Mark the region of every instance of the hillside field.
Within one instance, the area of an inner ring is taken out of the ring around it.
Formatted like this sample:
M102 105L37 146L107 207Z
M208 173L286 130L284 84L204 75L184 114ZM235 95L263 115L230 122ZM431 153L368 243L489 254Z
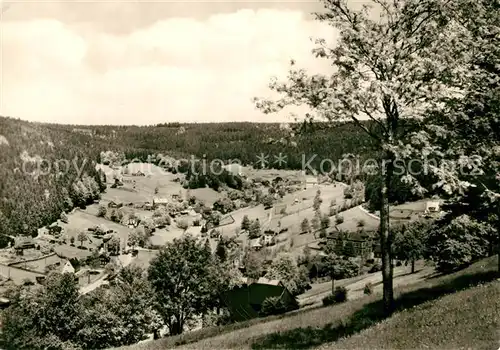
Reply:
M223 349L314 348L323 346L325 348L366 348L366 344L370 344L370 348L402 349L413 348L442 348L453 349L473 347L479 349L497 349L500 340L499 327L499 283L496 279L497 257L492 257L478 262L465 269L449 275L432 276L415 284L395 287L397 311L393 316L385 320L382 313L381 294L377 293L337 305L296 311L285 315L253 320L224 327L211 327L174 337L169 337L153 342L148 342L121 349L140 350L150 350L163 349L181 345L185 348L198 349ZM485 286L469 288L481 283L490 283ZM462 337L464 331L470 337Z

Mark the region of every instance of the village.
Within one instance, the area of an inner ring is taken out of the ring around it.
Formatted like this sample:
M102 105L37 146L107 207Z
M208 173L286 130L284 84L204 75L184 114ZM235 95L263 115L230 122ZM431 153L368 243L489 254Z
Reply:
M367 276L380 271L379 249L376 233L379 223L378 216L364 208L364 186L358 182L347 184L332 179L327 176L313 176L300 172L287 170L257 169L231 164L225 167L245 180L244 190L240 191L225 187L216 191L210 188L185 189L183 174L175 174L155 164L133 162L125 165L99 164L98 168L105 174L107 188L99 201L83 209L77 208L68 213L63 213L58 221L39 229L37 237L16 237L14 244L0 252L1 293L6 291L10 285L41 286L50 272L73 273L80 287L80 293L85 294L109 283L120 270L130 264L146 269L163 246L184 235L190 235L209 245L214 253L221 239L234 243L231 255L234 266L245 274L245 254L249 251L262 252L266 263L270 264L282 252L301 260L304 253L321 256L328 241L334 242L342 251L346 243L351 246L351 258L359 267L359 274ZM236 297L243 289L239 289L225 301L235 320L257 317L258 313L250 307L250 303L262 304L267 297L287 295L302 307L316 306L330 290L328 277L318 271L318 267L310 264L307 268L310 277L315 281L303 295L291 296L282 282L261 277L254 279L246 278L241 282L250 289L261 288L256 301ZM436 215L439 211L439 200L403 204L392 208L391 217L395 222L410 222L426 215ZM8 299L2 298L4 306L8 306Z

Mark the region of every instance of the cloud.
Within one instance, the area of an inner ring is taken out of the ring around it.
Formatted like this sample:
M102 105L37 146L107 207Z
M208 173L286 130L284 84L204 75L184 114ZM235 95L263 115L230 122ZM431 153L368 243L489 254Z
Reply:
M32 120L84 124L149 124L170 121L203 122L208 121L265 121L271 118L283 120L284 116L274 117L262 115L251 103L251 97L269 95L268 84L272 75L285 76L291 57L300 65L313 71L329 71L328 63L319 61L312 56L310 37L322 37L333 41L335 33L333 28L309 19L301 11L262 10L241 10L233 13L213 15L204 19L180 18L164 19L124 34L115 34L94 28L90 23L64 23L54 19L37 19L2 22L2 74L0 114Z

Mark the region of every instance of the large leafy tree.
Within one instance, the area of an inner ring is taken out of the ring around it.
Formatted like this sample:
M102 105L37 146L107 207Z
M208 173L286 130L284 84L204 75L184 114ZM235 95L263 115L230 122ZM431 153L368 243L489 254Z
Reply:
M79 341L86 348L106 348L133 344L145 339L149 334L158 332L162 325L162 319L153 307L154 303L153 292L143 270L139 267L131 265L122 269L111 283L111 288L98 290L91 294L85 296L81 302L83 307L82 314L82 327L78 334Z
M324 267L331 279L331 286L332 294L336 293L335 292L335 279L341 279L355 277L358 273L359 267L353 262L348 259L348 256L343 256L336 253L337 250L334 242L328 242L325 248L326 256L323 257L323 261Z
M309 283L307 275L304 270L299 268L295 259L289 255L283 254L274 259L271 264L265 277L274 280L280 280L294 296L302 293L306 290Z
M34 291L24 288L16 290L11 296L12 304L2 315L2 347L6 349L61 349L76 348L77 334L82 325L82 307L79 303L78 285L72 274L52 274L48 276L44 288Z
M339 33L337 45L331 48L324 39L317 40L318 47L313 51L317 56L328 59L333 67L331 75L308 75L306 71L292 66L286 82L273 80L270 85L271 89L281 94L281 98L275 101L255 99L256 106L265 113L277 112L290 105L307 105L312 112L307 117L332 122L341 120L353 122L373 139L380 155L378 162L382 180L380 192L380 239L382 255L383 297L385 310L390 313L394 306L393 291L392 246L393 236L389 224L389 207L388 194L395 168L396 161L411 155L415 147L423 147L418 139L407 142L412 131L407 122L408 118L422 118L430 107L437 107L444 97L449 95L448 84L443 83L445 77L454 77L454 61L446 50L458 39L446 27L449 23L442 12L446 1L422 0L406 0L402 1L372 0L371 4L380 13L379 18L375 18L368 5L359 10L350 9L346 0L324 0L325 11L316 15L318 20L332 25ZM407 173L402 179L415 183L415 177ZM363 123L360 119L369 119L370 123Z
M213 306L213 290L217 288L218 270L214 268L215 259L208 248L189 234L166 245L152 261L148 271L148 277L153 287L159 312L168 328L171 335L183 333L184 325L195 316L206 312Z
M481 220L485 220L485 216L500 216L500 179L498 175L500 171L500 102L500 26L500 2L496 0L454 0L446 10L461 33L461 40L449 49L453 52L465 52L467 55L453 55L461 58L466 69L461 80L461 87L465 92L462 98L453 97L448 99L446 113L437 113L431 117L433 123L439 124L441 130L435 137L441 141L441 147L450 159L462 159L464 155L477 156L476 169L481 168L480 172L457 174L473 185L465 194L454 199L450 217L458 217L464 213ZM498 220L493 220L499 236L500 234ZM500 243L499 246L498 269L500 273Z
M411 273L415 273L415 262L425 256L426 248L426 239L431 225L427 222L423 221L417 221L415 222L401 225L396 231L394 243L394 251L395 255L398 259L403 260L407 263L411 263Z
M479 222L471 218L467 215L461 215L439 229L431 231L427 241L430 258L436 262L438 271L449 272L469 265L475 261L486 256L488 251L488 238L490 234L491 228L488 224Z

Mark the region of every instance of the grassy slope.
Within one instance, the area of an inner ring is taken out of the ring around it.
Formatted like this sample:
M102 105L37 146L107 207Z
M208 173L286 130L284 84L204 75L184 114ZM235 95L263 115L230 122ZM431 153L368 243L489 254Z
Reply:
M434 301L427 302L412 309L403 311L384 321L358 334L335 343L325 344L323 348L330 349L430 349L497 349L500 345L500 280L484 285L482 285L444 297Z
M165 338L158 341L145 343L130 348L139 350L165 349L176 345L185 344L191 349L216 348L222 349L233 348L309 348L321 346L354 335L343 342L339 347L368 348L359 344L370 344L369 348L380 347L398 347L415 348L424 343L431 331L424 327L425 321L430 321L429 314L444 314L449 306L450 319L440 325L440 318L435 318L436 324L432 323L432 334L436 336L445 332L452 327L468 329L467 338L474 344L481 344L478 336L494 348L494 334L486 337L485 333L489 332L490 327L485 327L484 331L474 333L474 329L486 324L492 325L499 320L492 318L493 311L486 310L488 305L472 305L466 308L463 301L470 295L470 301L482 303L481 296L487 295L486 302L492 310L498 306L490 298L497 296L491 289L498 288L498 283L493 284L484 291L480 287L433 302L442 296L456 292L482 282L493 280L496 274L496 256L479 262L466 269L450 275L431 278L423 282L396 289L397 305L398 311L424 304L414 309L396 314L381 325L389 334L393 322L409 321L393 332L393 338L389 338L388 343L382 343L383 337L369 328L384 320L379 293L339 305L302 311L277 318L259 319L226 327L209 328L176 337ZM389 343L403 328L416 326L414 339L407 338L412 344ZM448 338L447 347L454 348L467 345L456 337L452 336ZM460 308L477 310L476 314L467 318L461 313L454 312ZM435 303L442 304L443 309L429 310ZM370 335L376 333L372 347ZM366 333L356 334L366 329ZM475 291L479 292L475 298ZM452 326L456 320L457 325Z

